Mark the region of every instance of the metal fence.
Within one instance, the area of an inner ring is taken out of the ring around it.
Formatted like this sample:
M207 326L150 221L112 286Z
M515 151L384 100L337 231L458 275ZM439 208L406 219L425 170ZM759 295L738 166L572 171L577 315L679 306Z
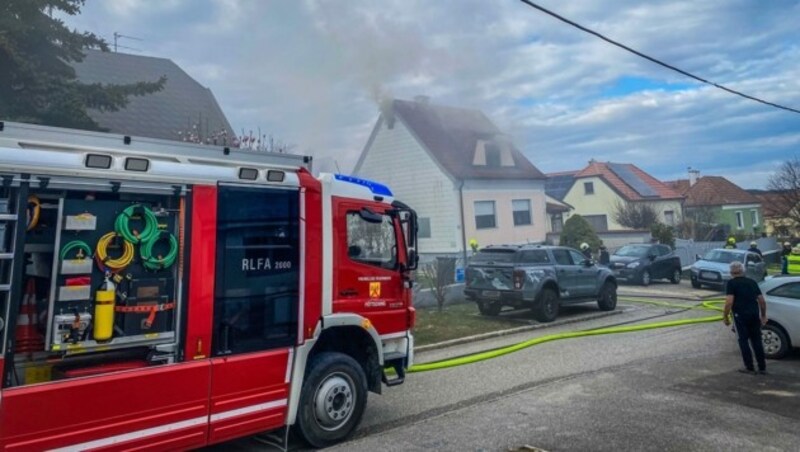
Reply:
M712 249L725 247L725 241L703 242L697 242L690 240L676 239L675 244L675 254L680 258L681 266L685 269L692 265L696 260L697 255L701 256ZM762 252L768 262L772 262L774 257L779 253L780 249L778 241L772 236L767 238L761 238L756 240L758 247ZM751 241L750 240L737 243L737 249L748 249Z

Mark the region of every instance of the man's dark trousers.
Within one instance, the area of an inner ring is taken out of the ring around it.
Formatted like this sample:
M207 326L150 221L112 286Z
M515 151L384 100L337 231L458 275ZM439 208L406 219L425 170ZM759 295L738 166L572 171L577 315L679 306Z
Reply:
M745 367L750 370L753 370L753 359L750 347L751 345L756 358L759 370L765 370L766 366L762 340L760 319L758 315L738 314L734 314L734 321L740 349Z

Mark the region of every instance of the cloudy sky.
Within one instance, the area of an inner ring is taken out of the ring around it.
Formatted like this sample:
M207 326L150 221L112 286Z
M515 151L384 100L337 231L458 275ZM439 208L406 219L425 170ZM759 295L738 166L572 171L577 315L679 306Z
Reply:
M344 172L352 168L378 115L376 99L388 96L407 99L419 94L429 95L433 103L481 109L508 133L534 164L546 172L583 168L589 159L633 163L662 179L685 177L688 165L706 174L723 175L748 188L762 188L770 174L782 160L800 154L800 115L767 107L698 83L621 50L513 0L268 0L89 0L81 16L68 19L69 25L111 38L114 32L140 37L143 41L121 40L119 44L140 49L129 53L172 58L199 82L211 88L236 131L261 127L327 164L335 161ZM711 80L764 99L800 109L800 2L787 0L619 1L586 0L569 2L542 0L538 3L643 52Z

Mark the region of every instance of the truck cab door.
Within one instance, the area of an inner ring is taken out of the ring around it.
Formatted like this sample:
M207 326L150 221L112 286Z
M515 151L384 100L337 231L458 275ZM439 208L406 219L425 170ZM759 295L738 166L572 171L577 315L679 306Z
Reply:
M570 250L570 256L575 267L574 288L574 295L582 297L586 296L590 296L595 294L597 279L597 269L595 264L587 266L583 263L586 258L580 252Z
M567 249L553 249L552 253L556 263L555 268L561 297L576 297L579 291L576 286L577 272L577 268L573 263L570 253Z
M218 189L217 211L216 262L214 290L211 359L211 376L208 439L211 444L280 427L286 423L294 349L298 339L301 273L301 247L300 192L296 190L232 185L220 185Z
M409 302L404 295L404 269L406 265L402 229L396 216L392 214L392 207L384 203L338 199L334 198L334 227L333 312L350 312L357 313L370 320L380 334L388 334L407 330L406 316L398 314L405 310Z

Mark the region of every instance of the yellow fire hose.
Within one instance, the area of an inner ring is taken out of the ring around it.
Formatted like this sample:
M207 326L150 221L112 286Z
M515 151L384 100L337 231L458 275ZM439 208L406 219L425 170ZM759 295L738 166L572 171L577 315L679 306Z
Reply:
M715 322L723 319L718 315L706 317L658 322L636 325L609 327L552 334L527 340L519 343L500 348L464 356L415 365L407 371L415 373L436 370L470 364L494 358L522 350L529 347L547 342L565 339L610 334L625 333L695 324ZM700 309L714 311L723 311L719 305L725 301L718 299L704 301L698 305L687 305L657 301L626 298L621 300L628 302L643 303L681 309Z

